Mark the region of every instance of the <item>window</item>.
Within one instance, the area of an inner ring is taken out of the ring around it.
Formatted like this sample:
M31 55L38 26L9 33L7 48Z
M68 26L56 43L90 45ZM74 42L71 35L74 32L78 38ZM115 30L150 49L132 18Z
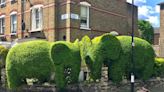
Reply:
M36 7L33 7L32 10L32 29L31 27L32 31L41 31L42 29L42 19L43 21L42 16L42 7L40 6Z
M14 14L12 15L11 16L11 33L16 33L17 31L17 16L18 15Z
M9 0L11 1L11 5L12 4L16 3L16 0Z
M3 35L5 31L5 19L6 18L2 17L0 19L0 34Z
M2 8L6 6L6 4L5 0L0 0L0 7Z
M86 2L80 2L81 6L80 17L80 26L83 30L83 27L85 29L89 29L89 8L91 5Z
M164 9L164 5L160 5L160 9L163 10Z

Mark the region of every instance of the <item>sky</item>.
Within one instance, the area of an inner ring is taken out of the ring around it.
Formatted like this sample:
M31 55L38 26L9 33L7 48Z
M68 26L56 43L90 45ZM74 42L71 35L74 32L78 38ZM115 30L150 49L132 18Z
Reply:
M134 4L138 6L138 19L141 19L149 21L153 26L154 27L159 27L160 25L160 21L159 18L160 20L159 12L160 14L160 9L159 5L156 5L160 3L160 2L164 2L164 0L134 0ZM133 1L131 0L127 0L127 2L131 3Z

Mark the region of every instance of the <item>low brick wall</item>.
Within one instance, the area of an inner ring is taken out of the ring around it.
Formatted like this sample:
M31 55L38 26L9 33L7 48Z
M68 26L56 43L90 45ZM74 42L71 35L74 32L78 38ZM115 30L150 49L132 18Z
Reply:
M126 80L124 80L118 85L115 84L110 81L108 81L107 72L107 68L105 67L103 68L102 69L102 76L101 80L100 80L95 83L89 83L85 82L73 85L70 85L64 90L60 92L130 92L130 82ZM0 88L0 92L59 92L59 91L56 87L55 85L34 85L30 86L24 85L26 86L22 86L21 89L15 91L11 90L6 90L5 86L4 86ZM139 90L143 87L148 89L149 90L150 90L154 88L163 87L164 85L164 79L162 78L153 78L155 79L151 79L145 82L138 80L135 81L135 92L145 92L143 91L136 91ZM162 91L149 91L152 92L164 92ZM5 79L4 77L3 79Z

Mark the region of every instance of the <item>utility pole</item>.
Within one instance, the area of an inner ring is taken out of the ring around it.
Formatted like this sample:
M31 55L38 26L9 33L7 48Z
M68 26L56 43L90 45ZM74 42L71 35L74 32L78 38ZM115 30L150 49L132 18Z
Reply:
M134 45L135 47L134 38L134 0L132 0L132 6L131 4L132 8L132 31L131 36L132 40L131 44L132 48L131 53L131 61L132 65L131 76L131 92L134 92L134 88L135 76L134 71L135 67L134 56Z

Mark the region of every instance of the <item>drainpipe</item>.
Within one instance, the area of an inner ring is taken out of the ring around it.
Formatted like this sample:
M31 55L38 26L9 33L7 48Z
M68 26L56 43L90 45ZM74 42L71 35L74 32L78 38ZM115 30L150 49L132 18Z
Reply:
M69 17L66 21L66 41L71 41L70 37L71 33L70 35L71 29L71 19L70 17L71 15L70 16L71 12L71 0L67 0L66 3L67 3L66 8L66 13L67 15L68 13Z
M25 25L24 16L25 4L25 0L21 0L21 37L23 40L24 36Z

